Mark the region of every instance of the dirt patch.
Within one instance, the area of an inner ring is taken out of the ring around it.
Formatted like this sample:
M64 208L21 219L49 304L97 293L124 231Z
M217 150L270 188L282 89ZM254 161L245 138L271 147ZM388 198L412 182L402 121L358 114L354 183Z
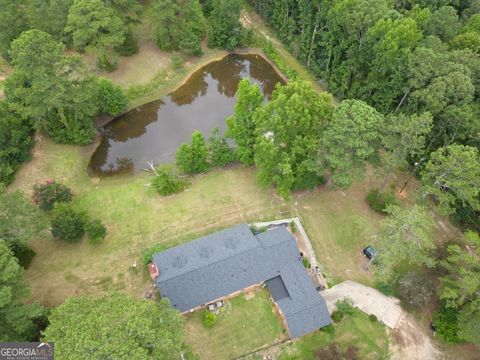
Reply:
M391 331L393 341L390 346L390 350L392 354L392 359L395 360L407 359L411 360L440 359L442 358L439 351L426 332L417 322L412 315L404 312L404 314L400 320L397 327Z

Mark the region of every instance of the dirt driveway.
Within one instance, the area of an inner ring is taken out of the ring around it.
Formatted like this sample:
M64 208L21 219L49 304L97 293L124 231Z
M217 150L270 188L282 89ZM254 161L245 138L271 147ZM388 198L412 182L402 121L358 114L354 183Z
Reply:
M390 347L392 359L424 360L437 359L441 359L440 352L435 346L426 332L415 320L412 315L406 312L400 307L398 299L384 295L377 290L352 281L348 280L321 292L326 301L330 312L335 311L335 302L349 296L356 307L368 314L373 314L390 329L392 340Z

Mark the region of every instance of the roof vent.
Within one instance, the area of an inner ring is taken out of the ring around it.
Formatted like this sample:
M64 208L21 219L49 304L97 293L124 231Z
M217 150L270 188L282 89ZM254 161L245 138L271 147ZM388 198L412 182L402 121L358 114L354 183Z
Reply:
M239 240L236 238L227 238L224 242L226 247L230 249L235 249L237 248L239 244Z
M198 252L199 254L202 258L208 258L212 255L213 251L213 249L209 246L202 246L202 248L201 246Z
M179 268L183 268L187 263L187 259L186 257L182 255L177 255L179 256L174 257L172 264L174 267Z

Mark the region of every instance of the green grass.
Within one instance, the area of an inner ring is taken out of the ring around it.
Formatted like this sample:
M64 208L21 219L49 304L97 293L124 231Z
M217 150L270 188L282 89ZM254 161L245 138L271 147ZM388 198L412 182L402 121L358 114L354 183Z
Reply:
M388 348L389 344L388 335L385 327L378 322L371 321L368 316L356 309L353 315L348 315L339 323L334 324L334 331L331 335L325 331L321 330L305 336L298 340L282 347L279 353L278 360L306 360L315 359L315 353L317 349L336 342L344 351L350 346L358 347L360 358L365 359L384 359L388 358Z
M361 253L362 246L371 241L370 231L360 231L364 224L370 224L366 228L376 226L379 216L370 210L364 199L372 180L357 184L347 191L319 189L294 195L291 202L285 202L273 194L272 190L259 187L256 183L254 169L236 166L225 169L215 169L204 175L195 177L191 187L182 193L163 198L147 187L149 174L100 179L90 178L87 174L87 165L94 146L79 147L56 144L46 138L38 137L32 160L22 165L9 189L21 189L31 194L33 185L48 179L55 179L71 187L75 195L73 205L106 224L108 233L103 243L94 247L84 240L78 244L67 244L54 240L46 230L29 242L37 254L25 275L31 284L34 297L44 304L57 306L70 294L103 294L102 278L111 277L111 286L122 288L123 292L142 297L149 280L147 272L143 268L131 271L134 261L141 266L143 252L153 246L159 244L172 246L242 222L254 222L300 215L304 222L317 254L318 262L337 280L351 279L370 283L370 275L361 269L365 261ZM119 274L126 274L120 280Z
M281 319L274 311L274 305L270 300L268 290L255 291L255 297L248 300L243 294L227 301L226 310L218 315L216 324L211 328L206 328L202 323L202 309L186 316L186 326L188 342L203 360L229 359L243 355L263 346L268 345L285 338L286 336Z

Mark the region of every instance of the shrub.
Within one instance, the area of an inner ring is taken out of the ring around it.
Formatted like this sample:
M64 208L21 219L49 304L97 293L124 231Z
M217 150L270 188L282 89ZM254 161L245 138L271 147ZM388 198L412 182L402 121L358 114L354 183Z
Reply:
M377 283L375 284L375 288L381 292L383 294L387 296L393 296L394 294L394 289L392 284L385 283L381 282L383 283Z
M342 318L346 315L352 315L354 311L354 308L352 299L348 297L344 298L344 299L336 301L335 305L336 307L336 312L340 313Z
M208 145L210 156L210 161L213 166L217 166L221 167L231 163L235 161L235 153L233 149L229 146L225 137L221 136L218 127L214 128L211 136L208 141Z
M175 55L172 55L170 60L171 60L172 67L175 69L179 69L183 67L183 64L184 60L182 56L177 54L173 54Z
M57 183L53 180L48 180L45 184L35 185L33 189L34 189L33 198L33 202L42 209L48 211L52 210L55 203L66 202L70 202L73 196L71 190L66 186L62 184Z
M85 231L85 216L81 213L74 210L69 203L56 203L53 213L53 217L51 221L51 232L53 236L68 243L72 243L80 241Z
M311 268L311 265L308 259L304 257L302 257L302 262L304 267L307 268Z
M392 192L385 193L381 193L376 189L371 189L367 195L367 201L371 208L376 212L386 214L386 208L391 205L398 205L398 201L397 201L394 193Z
M332 316L333 321L338 322L339 322L343 319L344 315L345 314L343 314L337 310L333 312L331 318Z
M152 247L145 250L142 256L142 262L146 267L153 259L153 255L166 249L165 245L163 244L157 244Z
M434 322L437 335L442 339L447 342L452 343L456 343L460 342L458 335L458 310L454 308L446 307L444 302L442 302L441 306L434 316Z
M176 162L179 168L184 172L188 174L192 174L204 172L208 169L208 148L203 135L198 131L194 131L192 135L192 139L191 144L182 144L178 150L176 154Z
M85 228L87 235L88 235L89 243L94 244L100 244L106 236L107 232L106 228L103 223L99 220L95 219L86 223Z
M217 320L217 315L207 310L204 310L204 311L202 315L202 322L204 326L208 328L212 328L215 324Z
M376 322L378 321L377 317L373 314L370 314L369 316L369 320L372 322Z
M188 180L182 180L179 176L176 170L173 166L167 165L161 165L155 169L155 176L151 180L151 184L154 189L162 196L166 196L183 191L188 185Z
M99 113L104 114L117 115L126 109L128 102L128 100L123 91L119 86L115 85L109 80L100 76L97 80L97 98L98 108Z

